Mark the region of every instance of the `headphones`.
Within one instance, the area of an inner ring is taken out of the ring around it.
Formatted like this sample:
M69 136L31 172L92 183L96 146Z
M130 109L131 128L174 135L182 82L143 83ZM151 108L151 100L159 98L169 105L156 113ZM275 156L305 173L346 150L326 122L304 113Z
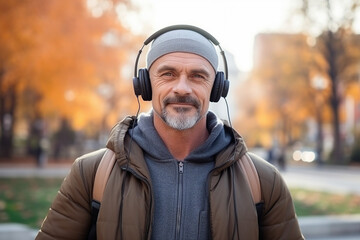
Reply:
M143 45L139 51L135 63L135 67L133 81L134 92L137 98L140 94L144 101L151 101L152 97L152 92L149 74L148 70L145 68L140 69L137 72L138 66L138 62L143 49L149 43L154 40L161 35L170 31L177 30L188 30L193 31L198 33L209 40L215 45L219 47L221 56L222 56L224 64L224 72L220 71L217 72L215 78L210 97L210 102L218 102L221 97L226 97L228 93L229 89L228 70L226 57L224 52L220 46L219 42L210 34L204 30L200 28L194 26L188 25L175 25L166 27L157 31L144 41Z

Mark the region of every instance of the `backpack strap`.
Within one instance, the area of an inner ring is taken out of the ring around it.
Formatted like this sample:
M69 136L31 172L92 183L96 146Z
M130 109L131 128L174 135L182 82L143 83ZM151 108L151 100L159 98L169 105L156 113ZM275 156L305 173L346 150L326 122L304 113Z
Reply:
M111 149L106 149L106 150L101 160L96 173L94 182L93 193L93 199L100 204L102 200L104 190L108 179L112 169L115 162L115 154ZM259 178L257 171L252 160L248 153L245 153L239 162L241 167L244 171L245 176L247 182L250 187L252 197L255 203L261 202L261 190Z
M99 203L101 203L103 195L104 190L108 179L112 169L115 162L115 154L111 149L106 149L106 150L101 160L96 173L94 182L93 193L93 199ZM247 153L243 155L243 156L239 162L241 167L244 171L245 176L248 184L250 186L252 197L255 203L261 202L261 190L259 178L258 174L253 162Z
M88 239L96 239L96 223L99 210L103 195L104 190L110 174L115 162L115 153L107 148L99 164L95 177L93 189L92 212L92 224L89 233ZM243 170L247 182L250 187L252 197L255 203L258 214L258 221L260 221L261 211L262 206L261 197L261 190L259 178L257 171L252 160L250 156L246 152L242 157L239 162L240 166Z
M111 150L107 148L99 164L95 177L93 189L93 200L95 200L100 203L101 203L103 195L104 190L110 174L115 162L115 153Z
M242 157L239 162L241 167L243 170L247 182L250 187L251 192L253 200L254 200L255 204L260 203L262 199L261 198L261 188L258 174L253 162L251 158L248 153L247 153L242 156Z
M252 160L250 155L247 153L242 156L242 157L239 162L240 163L240 167L242 168L245 175L246 180L250 188L252 197L255 204L255 206L257 214L259 230L260 230L260 226L262 226L262 219L264 202L262 200L261 191L261 187L258 173ZM259 239L263 239L262 233L263 232L259 231Z
M88 236L88 240L96 240L96 224L99 211L104 191L106 184L110 174L115 162L115 154L111 149L106 149L97 169L94 181L93 190L93 198L91 204L91 225Z

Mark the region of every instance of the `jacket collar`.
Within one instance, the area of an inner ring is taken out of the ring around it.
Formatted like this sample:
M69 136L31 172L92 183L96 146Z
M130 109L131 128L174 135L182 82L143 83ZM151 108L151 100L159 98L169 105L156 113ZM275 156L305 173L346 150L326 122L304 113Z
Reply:
M127 116L121 121L112 128L109 139L106 146L115 152L117 161L120 166L125 166L128 164L134 168L140 170L144 168L147 169L146 163L143 159L143 153L139 146L135 143L127 133L128 129L133 127L136 120L136 116ZM233 164L243 156L247 152L247 148L242 137L232 128L224 120L224 126L226 131L230 132L234 136L233 140L234 144L231 144L217 155L216 160L214 173L216 174L220 172L225 168ZM130 152L130 156L126 153Z
M243 139L235 130L228 125L228 123L224 122L224 126L226 131L231 131L233 135L233 143L235 144L231 144L217 155L216 160L214 172L215 175L219 173L224 169L235 163L237 161L247 152L247 148Z

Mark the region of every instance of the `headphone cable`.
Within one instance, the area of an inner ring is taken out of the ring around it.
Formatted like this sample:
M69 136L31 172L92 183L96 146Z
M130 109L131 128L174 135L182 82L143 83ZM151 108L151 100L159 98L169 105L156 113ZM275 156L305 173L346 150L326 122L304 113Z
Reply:
M230 117L230 115L229 106L226 98L224 98L226 104L227 114L229 125L232 129L232 123Z
M133 132L130 139L128 149L129 147L129 153L127 159L125 170L125 172L121 186L121 193L120 206L119 215L120 235L122 239L123 237L123 231L122 220L123 208L124 196L125 192L124 191L125 183L127 176L129 167L131 151L132 144L133 138ZM131 129L134 130L135 127L137 123L137 119L141 108L139 98L140 97L136 96L138 105L138 108L135 117L134 121L133 121ZM124 138L124 142L125 144L125 140Z
M141 107L140 103L139 96L136 96L137 101L138 105L138 107L135 117L134 121L133 121L131 129L134 131L134 129L137 124L138 117ZM132 143L133 139L133 134L135 133L131 134L131 138L129 144L129 153L127 161L127 169L128 167L128 166L130 159Z

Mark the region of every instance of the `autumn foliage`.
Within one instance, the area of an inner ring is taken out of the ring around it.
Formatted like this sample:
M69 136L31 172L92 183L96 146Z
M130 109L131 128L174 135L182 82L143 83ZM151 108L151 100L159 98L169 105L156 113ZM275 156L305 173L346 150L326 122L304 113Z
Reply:
M116 14L114 7L102 8L98 5L96 17L85 0L67 0L63 1L53 0L15 0L13 1L0 1L0 124L1 150L2 155L10 155L15 130L19 136L28 137L33 124L40 121L42 125L42 130L49 134L58 128L61 119L67 119L75 129L94 133L97 129L108 128L126 113L136 112L136 102L133 95L131 76L132 72L127 70L127 65L134 61L134 54L140 42L130 31L121 25L121 17ZM115 1L106 1L116 7L117 4L128 5L126 1Z
M312 45L308 35L302 34L263 33L257 35L255 42L254 68L250 75L248 80L240 87L247 90L240 96L239 100L244 112L243 118L239 119L239 127L245 136L250 139L250 146L260 145L267 148L277 145L283 147L290 147L299 140L308 144L319 152L323 152L324 138L330 136L331 132L322 132L326 125L330 125L333 119L332 108L332 102L334 98L332 91L333 84L328 73L330 68L327 60L323 55L321 35L316 44ZM341 58L336 64L339 71L341 91L341 98L339 126L346 121L345 103L345 96L351 96L355 101L359 101L358 66L360 55L358 50L359 42L359 36L350 33L344 40ZM318 132L316 138L309 142L309 121L313 121Z

